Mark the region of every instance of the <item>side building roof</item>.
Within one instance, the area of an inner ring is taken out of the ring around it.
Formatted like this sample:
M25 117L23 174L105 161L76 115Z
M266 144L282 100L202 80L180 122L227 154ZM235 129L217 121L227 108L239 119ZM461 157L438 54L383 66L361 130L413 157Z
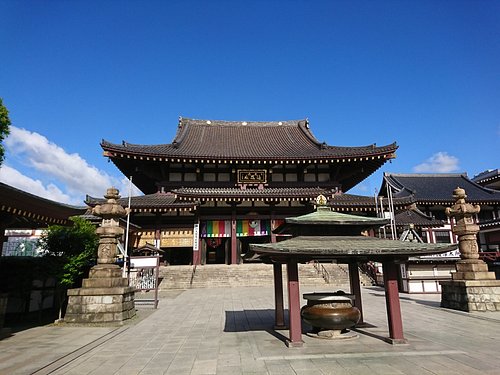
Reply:
M20 190L4 183L0 183L0 224L5 228L14 228L18 229L27 228L40 228L55 224L66 225L70 224L70 217L84 214L86 210L86 206L78 207L64 204L37 196L33 194Z
M389 184L393 190L393 198L413 197L414 202L431 204L454 203L453 190L459 187L465 189L468 203L489 204L496 204L500 203L500 192L485 188L469 179L466 174L396 174L384 173L384 178L380 191L380 195L385 197L387 194L387 184Z
M488 170L481 173L473 177L472 180L482 186L492 189L496 190L500 190L500 169L496 169L492 170Z

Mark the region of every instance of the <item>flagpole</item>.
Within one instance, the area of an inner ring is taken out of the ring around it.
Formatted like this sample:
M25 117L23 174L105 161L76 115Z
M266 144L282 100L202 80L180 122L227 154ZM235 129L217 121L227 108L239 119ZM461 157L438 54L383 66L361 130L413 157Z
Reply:
M129 229L130 223L130 210L131 204L132 182L132 176L130 176L129 183L128 205L128 210L126 227L125 240L125 248L123 272L123 277L126 277L128 252Z

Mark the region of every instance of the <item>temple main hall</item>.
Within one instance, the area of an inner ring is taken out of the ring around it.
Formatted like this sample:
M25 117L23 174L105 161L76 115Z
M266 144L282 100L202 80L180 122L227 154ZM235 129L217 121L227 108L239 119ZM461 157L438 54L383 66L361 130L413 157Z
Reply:
M262 122L203 120L180 118L177 127L177 132L171 143L146 145L125 142L115 143L105 140L101 143L104 153L145 195L131 197L131 232L130 249L150 244L161 250L164 264L239 264L249 250L249 244L276 242L283 238L271 232L287 218L314 212L315 198L321 194L330 199L354 187L394 157L398 146L394 143L383 146L370 145L353 147L333 146L320 141L314 136L308 120ZM87 197L87 205L94 206L101 201L95 197ZM128 206L128 199L122 198L121 205Z

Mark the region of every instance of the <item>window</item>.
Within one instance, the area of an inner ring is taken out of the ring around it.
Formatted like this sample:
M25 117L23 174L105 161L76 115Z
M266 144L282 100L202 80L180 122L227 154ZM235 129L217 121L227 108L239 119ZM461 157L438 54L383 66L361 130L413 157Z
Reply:
M450 234L450 232L448 231L435 231L434 234L436 243L451 243Z

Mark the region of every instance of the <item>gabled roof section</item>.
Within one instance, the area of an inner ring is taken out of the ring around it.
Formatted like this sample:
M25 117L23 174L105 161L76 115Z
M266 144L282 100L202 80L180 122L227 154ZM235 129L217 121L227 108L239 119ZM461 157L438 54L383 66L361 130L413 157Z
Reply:
M400 198L413 196L414 202L436 204L444 203L449 204L454 202L453 194L453 190L459 187L465 189L468 203L495 204L500 203L500 192L485 188L470 180L465 173L463 174L394 174L384 173L384 179L380 191L380 195L387 196L387 183L393 188L393 198Z
M332 198L329 201L329 206L335 211L375 211L378 205L380 205L380 197L377 197L377 201L375 201L375 197L371 196L366 196L343 193L339 194L334 194ZM414 202L413 195L394 198L393 203L396 210L404 209L409 206ZM388 199L382 196L382 204L386 210L388 206Z
M196 209L197 203L195 202L179 202L173 194L162 193L151 194L131 197L131 210L140 212L144 211L159 212L163 212L175 210L192 210ZM95 207L96 205L105 203L107 199L91 197L87 195L85 203L91 207ZM117 200L118 204L124 207L128 207L128 197L123 197Z
M416 227L442 227L445 223L444 221L436 219L432 217L425 214L421 211L415 207L405 210L400 212L395 215L395 220L396 226L401 227L408 227L411 223Z
M294 200L309 201L315 199L319 194L331 195L333 191L317 187L309 188L265 188L261 189L255 188L249 188L245 189L237 188L180 188L173 191L179 200L185 201L198 200L202 201L213 200L244 201L267 200L274 201L287 200L289 201Z
M330 146L317 140L310 129L308 120L278 121L270 122L199 120L180 118L176 135L171 144L141 145L127 143L115 144L103 140L101 144L106 156L125 155L132 155L136 157L165 158L191 158L224 160L228 159L251 160L268 160L283 159L294 160L336 158L393 158L397 147L395 143L385 146L378 147L374 144L360 147L348 147Z

